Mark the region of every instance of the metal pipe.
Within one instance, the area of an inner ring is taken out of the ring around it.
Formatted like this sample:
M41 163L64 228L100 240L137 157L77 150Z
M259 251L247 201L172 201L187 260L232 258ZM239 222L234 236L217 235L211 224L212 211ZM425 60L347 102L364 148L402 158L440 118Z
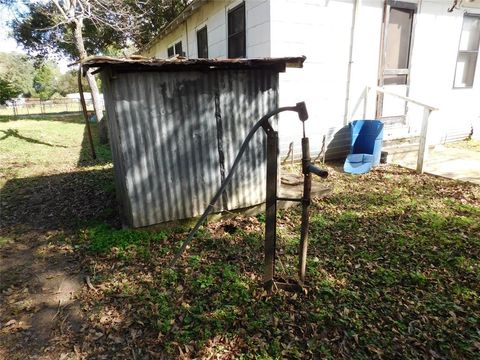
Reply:
M303 198L293 198L281 197L277 197L277 200L280 201L285 201L298 202L302 202L303 200Z
M357 31L357 22L359 14L359 10L361 5L361 0L355 0L354 5L352 19L352 23L350 40L349 55L349 60L347 70L347 76L346 93L344 115L344 125L348 124L350 107L351 87L352 70L352 66L354 62L354 53L355 35Z
M310 165L311 157L310 159L309 139L305 137L302 140L302 171L304 175L304 185L302 206L301 227L301 235L299 247L299 280L303 283L305 279L306 263L308 244L309 213L310 200L311 194L311 184Z
M189 18L185 19L185 26L186 42L186 52L185 56L188 58L190 57L189 46L188 32L188 28L187 21L188 23L188 19ZM198 58L198 53L197 56Z

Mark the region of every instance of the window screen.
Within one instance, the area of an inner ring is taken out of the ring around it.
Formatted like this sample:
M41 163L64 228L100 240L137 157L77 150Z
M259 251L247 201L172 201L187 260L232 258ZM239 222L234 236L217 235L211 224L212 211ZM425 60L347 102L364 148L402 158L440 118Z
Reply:
M399 8L391 7L389 15L389 20L386 31L385 68L387 70L391 70L389 74L384 76L384 85L392 85L394 84L403 85L407 84L407 75L401 72L408 72L409 66L409 56L411 43L412 29L414 11L410 9Z
M454 84L454 88L464 88L473 86L476 65L478 56L480 39L480 15L465 14L462 29L456 65Z
M387 69L404 69L408 68L410 47L412 28L413 10L400 8L394 8L392 7L390 11L390 15L386 39L386 61L385 65Z
M201 29L197 31L197 42L198 58L208 58L208 45L207 32L207 28L206 26Z
M245 4L243 3L228 12L228 58L242 58L246 57L246 49L245 26Z

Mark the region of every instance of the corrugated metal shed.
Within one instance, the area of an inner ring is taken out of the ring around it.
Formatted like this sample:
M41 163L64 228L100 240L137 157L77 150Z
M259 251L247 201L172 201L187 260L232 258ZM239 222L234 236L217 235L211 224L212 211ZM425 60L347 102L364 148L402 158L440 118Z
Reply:
M173 220L191 218L201 214L227 174L246 134L255 121L278 106L278 73L290 64L300 67L305 58L216 60L196 59L182 59L166 60L138 58L134 59L119 59L101 57L88 59L83 66L99 68L102 73L105 100L114 165L116 188L124 223L132 227L142 227ZM265 156L264 133L258 132L246 152L238 170L223 198L216 206L217 211L243 208L262 203L265 198Z

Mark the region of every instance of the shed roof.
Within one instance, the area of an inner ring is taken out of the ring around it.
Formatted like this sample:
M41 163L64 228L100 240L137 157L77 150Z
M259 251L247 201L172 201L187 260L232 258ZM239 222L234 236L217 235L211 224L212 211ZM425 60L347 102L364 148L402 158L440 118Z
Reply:
M201 70L232 69L269 69L280 72L284 72L286 67L292 67L301 68L306 58L306 56L296 57L263 58L241 59L196 59L181 57L166 59L149 58L138 56L134 56L127 58L118 58L103 56L94 56L86 59L82 62L83 68L99 68L100 70L107 67L115 69L117 71L178 71Z

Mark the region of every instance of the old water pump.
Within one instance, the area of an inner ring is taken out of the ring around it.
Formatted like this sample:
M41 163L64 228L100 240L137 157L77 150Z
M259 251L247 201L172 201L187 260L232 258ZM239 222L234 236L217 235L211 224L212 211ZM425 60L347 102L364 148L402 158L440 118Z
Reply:
M264 267L263 286L269 291L279 288L290 291L302 290L305 279L306 263L308 244L309 214L309 208L311 201L311 173L324 178L328 176L327 172L313 165L310 157L309 140L305 135L305 122L308 118L308 113L304 101L292 106L279 108L270 112L260 119L252 128L243 142L228 175L204 212L197 222L173 260L173 265L183 253L198 229L212 211L215 204L228 185L249 142L257 130L262 127L267 137L267 172L266 195L266 211L264 256ZM304 178L303 196L299 198L286 198L277 196L278 184L278 163L279 147L278 134L269 123L270 118L284 111L293 111L297 113L303 127L302 150L302 171ZM277 204L278 200L299 202L302 204L301 235L299 247L298 281L290 280L280 280L275 277Z

